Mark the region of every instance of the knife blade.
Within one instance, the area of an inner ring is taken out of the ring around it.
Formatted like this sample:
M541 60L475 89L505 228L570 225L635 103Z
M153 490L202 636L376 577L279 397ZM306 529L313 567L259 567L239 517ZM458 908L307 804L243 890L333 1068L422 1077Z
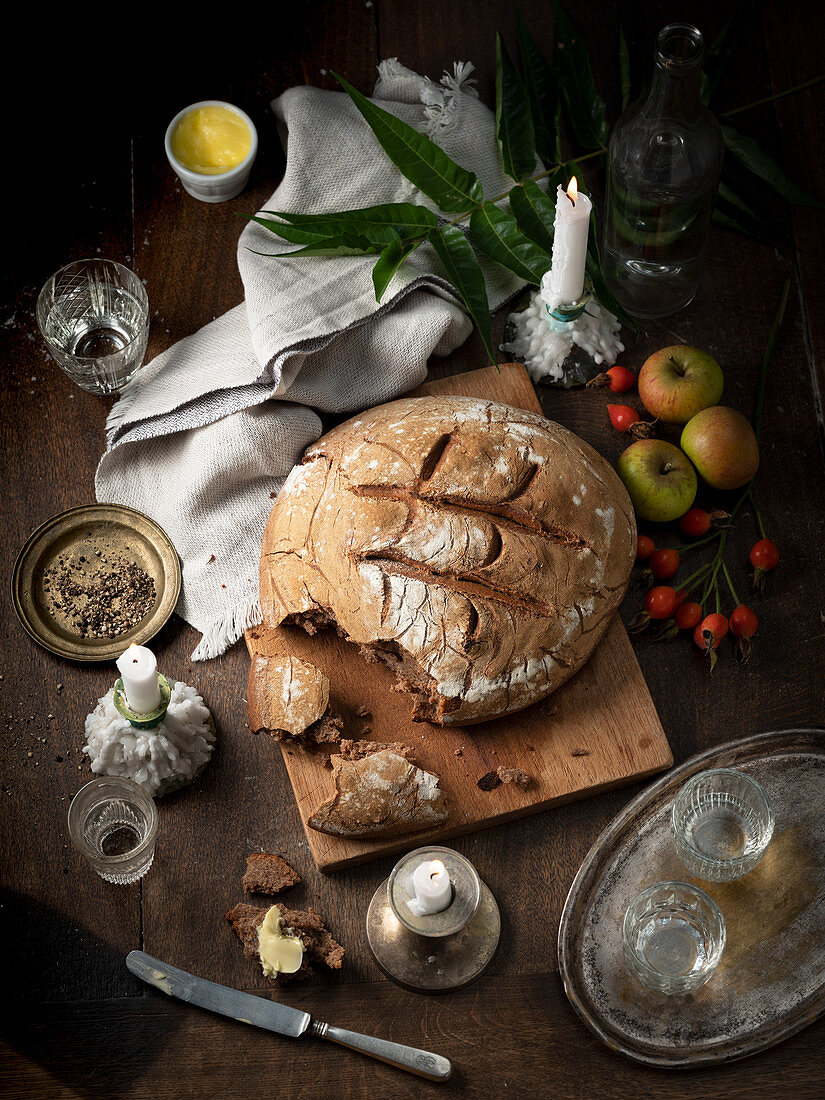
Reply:
M452 1065L448 1059L430 1052L350 1031L313 1019L309 1014L282 1003L230 988L190 974L140 951L131 951L126 958L126 966L139 979L170 996L220 1014L288 1037L299 1038L307 1034L332 1041L432 1081L447 1081L452 1073Z

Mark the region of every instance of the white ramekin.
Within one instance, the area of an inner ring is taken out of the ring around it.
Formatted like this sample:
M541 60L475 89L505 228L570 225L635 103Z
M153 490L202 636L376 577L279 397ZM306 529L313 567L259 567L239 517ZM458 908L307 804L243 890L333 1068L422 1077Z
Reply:
M205 202L218 203L234 198L245 188L257 153L258 139L256 127L247 114L236 106L225 101L207 100L188 105L172 119L165 133L165 151L170 164L187 192L195 198ZM195 172L187 168L174 156L171 146L171 136L177 124L186 114L195 109L207 106L221 106L237 114L248 126L251 137L250 150L242 162L224 172L216 174L204 174Z

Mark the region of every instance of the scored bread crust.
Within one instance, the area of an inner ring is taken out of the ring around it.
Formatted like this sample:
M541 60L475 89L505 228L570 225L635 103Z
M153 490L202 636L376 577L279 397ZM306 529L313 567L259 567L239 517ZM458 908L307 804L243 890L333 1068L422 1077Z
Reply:
M333 624L343 636L396 667L401 684L417 696L414 717L444 724L471 724L521 709L555 690L584 664L623 600L635 556L636 526L630 498L614 470L595 450L568 430L538 415L471 397L406 398L372 409L333 429L307 450L303 462L290 473L271 511L262 544L261 595L264 618L271 625L297 621L309 631Z

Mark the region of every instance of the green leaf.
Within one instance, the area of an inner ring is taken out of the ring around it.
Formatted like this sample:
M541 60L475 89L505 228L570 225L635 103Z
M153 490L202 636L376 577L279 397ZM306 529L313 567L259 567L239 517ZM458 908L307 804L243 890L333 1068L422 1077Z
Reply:
M740 212L754 220L757 224L761 224L761 219L745 201L733 191L731 187L724 181L720 180L717 193L717 200L721 200L729 205L734 207Z
M724 26L715 40L705 53L701 82L700 95L703 103L708 104L714 96L735 47L737 35L733 33L735 29L733 20L729 20Z
M397 235L394 229L388 225L352 222L330 218L299 225L294 225L262 218L258 216L251 216L250 220L254 221L283 239L292 243L311 245L332 239L340 239L342 243L367 243L379 246L374 250L379 251Z
M624 326L637 333L637 325L618 303L606 283L603 272L597 244L592 250L589 246L586 258L586 270L592 282L595 295L601 305L614 314Z
M554 72L565 103L572 128L580 144L588 150L596 150L605 147L609 130L604 102L597 92L586 49L577 30L564 12L557 0L553 0L555 19L556 49L554 56Z
M517 32L521 61L534 127L536 148L539 155L546 164L562 161L560 125L561 106L551 68L537 45L517 8Z
M496 136L501 153L504 170L512 179L519 180L535 171L536 165L535 133L526 89L510 58L501 36L496 34L497 61L496 66Z
M632 85L630 53L624 26L620 23L619 38L619 55L621 98L621 110L624 111L628 106L631 100L631 91Z
M756 226L752 223L739 217L736 213L731 212L715 207L711 216L713 222L723 227L770 246L774 246L776 242L772 240Z
M552 256L555 214L555 185L552 180L563 171L559 169L550 180L549 193L545 194L534 180L525 180L522 185L511 190L509 196L510 206L519 227L524 234Z
M620 20L619 39L619 56L622 111L642 95L644 81L643 77L649 67L650 61L647 51L641 44L647 40L642 16L637 0L630 0L622 9Z
M636 324L620 305L610 290L604 277L602 260L598 242L599 240L594 206L591 210L586 260L585 268L592 282L595 295L601 305L610 311L621 321L624 326L634 332L638 331ZM586 187L580 183L579 189L583 194L588 194Z
M417 243L404 242L397 233L395 239L385 247L373 268L372 277L375 290L376 301L380 302L389 284L401 263L417 247Z
M723 178L718 187L714 212L714 220L719 224L766 244L773 246L780 244L790 245L790 241L771 224L765 214L751 207Z
M286 220L291 224L321 231L329 230L328 236L345 228L352 228L359 232L365 232L371 227L381 228L388 226L397 231L401 237L423 236L438 224L436 215L426 207L410 203L392 203L363 208L316 214L306 214L265 210L261 212Z
M729 125L722 125L721 130L727 150L743 164L746 168L772 187L776 192L789 202L800 205L822 208L824 204L811 196L789 178L778 164L763 151L754 140L740 133Z
M388 112L378 107L349 84L345 79L333 73L372 129L380 145L405 177L435 202L442 211L462 212L484 200L482 186L475 174L461 167L428 138Z
M455 226L447 225L431 232L428 238L437 252L446 271L447 277L463 302L471 318L477 327L492 364L496 363L492 342L490 312L483 272L473 249L461 231Z
M511 271L523 280L537 286L541 283L542 277L552 264L551 255L527 237L520 229L515 218L492 203L487 202L472 212L470 219L470 232L474 244L492 260Z

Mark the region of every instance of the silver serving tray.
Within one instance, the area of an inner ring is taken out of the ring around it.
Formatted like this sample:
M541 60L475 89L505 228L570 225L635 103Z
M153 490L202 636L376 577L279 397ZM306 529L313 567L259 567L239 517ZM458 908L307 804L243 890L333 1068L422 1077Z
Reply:
M570 1003L589 1028L612 1049L645 1064L668 1067L718 1064L759 1052L807 1026L825 1011L825 729L793 729L761 734L704 751L657 780L626 806L598 838L576 875L562 913L558 945L560 974ZM691 994L669 996L641 986L624 966L620 927L627 906L639 890L656 881L672 879L697 883L718 902L727 923L727 942L721 964L704 987ZM775 811L776 827L766 855L753 871L734 883L705 883L689 875L677 857L669 830L673 799L684 782L700 770L732 766L750 774L763 785Z

